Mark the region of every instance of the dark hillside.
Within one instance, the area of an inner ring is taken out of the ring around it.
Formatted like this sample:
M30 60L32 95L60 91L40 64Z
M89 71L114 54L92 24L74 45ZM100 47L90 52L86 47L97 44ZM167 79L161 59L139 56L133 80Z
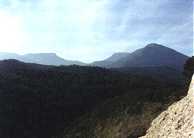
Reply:
M50 66L46 66L35 64L28 64L16 61L17 60L8 60L4 61L0 61L0 137L5 138L49 138L63 134L64 129L76 119L85 114L88 113L100 104L110 99L126 94L132 99L135 97L139 98L148 99L163 100L170 95L184 95L184 93L175 93L177 89L182 89L182 86L178 84L169 85L168 80L164 81L132 74L128 75L117 71L113 71L96 67L67 66L67 67L62 66L58 67ZM157 91L164 88L166 90Z

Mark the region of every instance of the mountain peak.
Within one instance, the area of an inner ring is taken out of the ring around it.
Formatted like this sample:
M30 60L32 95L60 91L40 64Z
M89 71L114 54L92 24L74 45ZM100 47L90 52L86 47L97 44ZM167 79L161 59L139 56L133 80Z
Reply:
M131 53L114 54L114 55L101 62L96 63L97 66L100 66L110 68L132 67L161 67L161 66L165 67L169 67L174 69L182 71L185 62L188 58L187 56L175 50L165 46L155 43L151 43L142 48L137 50Z
M161 47L166 48L167 48L167 47L160 44L155 43L151 43L145 46L147 47L144 48L163 48Z

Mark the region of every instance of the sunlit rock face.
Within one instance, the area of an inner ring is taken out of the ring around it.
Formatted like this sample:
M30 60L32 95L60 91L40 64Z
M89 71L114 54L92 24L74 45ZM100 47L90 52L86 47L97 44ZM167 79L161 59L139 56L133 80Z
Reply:
M151 127L147 130L147 134L143 137L140 138L192 138L194 135L194 76L193 76L188 93L188 95L181 100L177 102L170 106L167 110L162 113L152 122Z

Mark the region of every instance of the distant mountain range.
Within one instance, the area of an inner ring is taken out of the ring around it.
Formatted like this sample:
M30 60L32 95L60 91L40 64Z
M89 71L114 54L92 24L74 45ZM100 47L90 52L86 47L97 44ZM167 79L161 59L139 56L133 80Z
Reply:
M131 53L122 53L114 54L109 58L102 61L93 62L91 65L94 66L99 66L109 68L119 68L128 67L157 67L164 66L169 67L180 70L181 69L182 71L183 67L183 66L188 58L187 56L180 53L174 50L164 46L158 44L152 43L143 48L137 50Z
M57 65L55 66L62 65L79 65L83 66L85 65L102 67L107 68L119 68L140 67L157 67L164 66L173 68L178 70L182 70L185 63L188 58L187 56L167 47L158 44L152 43L153 44L149 44L143 48L137 50L131 53L123 52L125 53L116 53L114 54L110 57L104 60L100 61L96 61L90 64L86 64L82 62L78 61L66 60L58 56L54 53L42 53L30 54L20 55L13 53L0 53L0 60L7 59L14 59L29 63L34 63L46 65Z
M6 53L0 52L0 60L9 59L14 59L25 62L30 63L34 63L46 65L57 65L55 66L62 65L85 65L85 63L79 61L67 60L64 59L58 56L54 53L39 53L29 54L21 55L13 53Z

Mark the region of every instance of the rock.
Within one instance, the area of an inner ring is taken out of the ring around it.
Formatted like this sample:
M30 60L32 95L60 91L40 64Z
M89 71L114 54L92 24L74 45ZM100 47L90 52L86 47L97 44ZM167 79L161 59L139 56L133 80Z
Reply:
M194 75L191 83L189 91L187 96L185 97L181 100L177 102L170 106L167 110L163 112L155 119L153 121L150 128L147 131L146 135L140 138L192 138L193 135L194 137Z

